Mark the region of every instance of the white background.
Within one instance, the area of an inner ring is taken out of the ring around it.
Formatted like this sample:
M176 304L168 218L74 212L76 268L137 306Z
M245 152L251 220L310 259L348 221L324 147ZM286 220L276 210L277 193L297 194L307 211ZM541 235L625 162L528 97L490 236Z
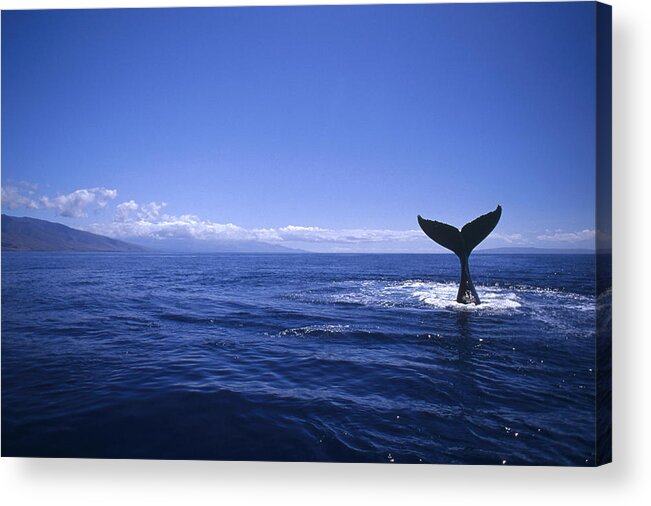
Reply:
M614 277L614 463L597 469L488 467L481 466L306 464L149 461L111 461L0 458L0 499L5 504L129 504L154 502L158 504L375 504L479 504L520 505L609 504L614 505L651 504L651 406L651 333L649 329L651 310L644 287L650 284L648 264L651 250L650 203L649 186L651 135L650 119L651 3L647 0L610 0L613 7L614 152L613 177ZM15 1L0 1L2 9L104 7L134 6L127 1ZM319 2L294 1L278 2L223 0L184 2L169 0L137 1L138 6L306 4ZM360 0L355 3L379 3ZM347 3L331 0L330 4Z

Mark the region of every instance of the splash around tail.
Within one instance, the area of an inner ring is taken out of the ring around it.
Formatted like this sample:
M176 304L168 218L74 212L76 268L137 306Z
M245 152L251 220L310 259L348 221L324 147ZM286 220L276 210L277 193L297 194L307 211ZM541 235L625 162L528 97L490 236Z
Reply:
M502 212L502 208L499 204L494 211L487 213L464 225L461 230L446 223L425 219L418 215L418 223L425 234L438 244L452 251L458 256L461 266L461 278L456 301L463 304L481 304L480 300L472 281L470 274L468 258L475 247L485 239L493 230L499 222Z

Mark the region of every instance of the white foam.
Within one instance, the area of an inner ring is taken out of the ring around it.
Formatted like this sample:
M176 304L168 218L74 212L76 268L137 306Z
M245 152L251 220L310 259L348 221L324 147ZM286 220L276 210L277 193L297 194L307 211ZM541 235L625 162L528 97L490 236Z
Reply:
M523 285L512 286L488 285L475 285L482 303L478 305L470 304L460 304L456 302L458 282L437 282L415 279L400 281L372 280L337 281L318 293L313 291L303 295L313 302L319 301L340 304L353 304L374 307L390 307L429 310L510 314L519 314L526 311L532 317L556 327L567 318L565 313L569 312L582 318L591 318L595 310L596 297L553 289ZM312 328L303 330L308 332L333 332L333 328Z
M454 282L437 282L414 279L401 281L375 280L352 280L333 283L317 292L313 291L303 295L310 301L331 304L352 304L364 306L403 309L410 311L468 313L480 315L499 315L517 318L523 317L527 320L536 320L553 330L553 335L573 335L582 334L580 329L590 325L595 316L597 300L594 296L553 289L522 285L512 286L476 285L477 291L482 303L478 305L456 303L458 284ZM280 333L281 336L331 336L352 331L348 325L311 325L304 327L288 329Z
M522 306L521 300L515 292L500 288L492 287L478 287L477 291L481 301L480 305L458 303L456 300L458 285L454 283L443 283L412 281L408 281L383 288L385 293L392 293L396 295L402 295L416 299L420 302L432 307L440 309L471 311L503 311L514 310Z
M286 329L279 333L280 336L304 336L316 334L337 334L347 332L351 326L347 325L341 325L337 324L335 325L310 325L302 327Z

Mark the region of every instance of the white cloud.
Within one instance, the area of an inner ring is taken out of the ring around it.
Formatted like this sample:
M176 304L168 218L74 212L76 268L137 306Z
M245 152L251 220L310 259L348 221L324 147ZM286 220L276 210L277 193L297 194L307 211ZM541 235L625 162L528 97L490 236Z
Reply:
M576 242L595 239L595 230L591 229L584 229L584 230L572 232L564 232L561 230L552 231L546 230L544 234L538 235L536 239L543 241L566 242Z
M119 222L125 222L131 220L132 214L138 209L138 205L135 201L131 200L130 201L124 202L116 206L116 211L114 217L114 221Z
M134 200L129 200L131 201L124 202L116 206L116 212L114 217L114 221L124 223L134 221L141 221L154 222L158 220L160 216L160 211L168 204L152 202L142 205L137 204Z
M300 243L307 248L309 243L318 249L322 243L329 243L331 247L347 250L351 248L382 248L388 244L409 249L418 246L433 246L419 229L401 230L377 229L332 229L313 226L290 225L274 228L246 228L230 223L219 223L188 214L172 215L164 213L167 203L153 201L142 205L131 199L116 205L113 222L88 225L84 229L100 234L118 238L165 239L169 238L223 241L236 240L261 241L271 243ZM9 209L50 209L60 216L75 218L87 217L88 210L106 208L118 195L117 190L100 187L82 189L53 197L36 195L37 187L23 182L2 187L2 207ZM595 239L595 230L585 229L576 232L553 231L547 230L535 238L539 241L571 243ZM494 232L490 238L509 244L534 244L534 239L519 233Z
M9 209L18 209L20 208L35 209L39 208L38 202L33 198L34 193L35 193L33 189L20 188L16 186L3 186L1 191L2 207Z
M163 204L151 203L146 205L135 207L129 201L129 207L119 204L115 222L110 223L90 225L87 229L91 231L113 237L132 238L154 238L158 239L171 238L213 239L217 240L236 239L256 239L255 235L245 229L232 224L220 224L204 220L192 215L172 216L160 213Z
M40 196L35 195L35 190L29 187L2 186L2 206L11 209L25 208L30 209L52 209L60 216L76 218L86 217L88 208L95 206L101 208L105 208L111 200L117 198L117 190L102 188L79 189L68 194L58 195L56 197Z
M247 229L231 223L224 224L202 219L190 214L175 216L161 213L166 203L152 202L142 205L132 200L117 204L113 222L106 224L94 224L85 228L90 231L112 237L129 238L187 238L203 240L252 240L276 243L285 242L303 242L316 243L327 242L353 244L358 243L391 242L404 242L423 238L422 232L417 230L406 230L402 231L378 229L330 229L318 227L289 225L277 228L259 228Z
M118 238L175 239L188 239L222 241L234 240L257 241L272 243L298 243L302 245L328 243L332 246L346 250L357 245L374 245L391 244L395 246L402 244L411 248L417 241L432 246L431 242L418 229L404 230L374 229L335 229L312 226L290 225L274 228L246 228L230 223L220 223L203 219L192 214L174 215L162 213L167 204L155 202L143 204L130 200L117 205L113 223L87 225L87 230L100 234ZM559 230L539 235L538 239L544 241L562 241L571 242L594 238L594 231L564 232ZM510 244L533 244L532 240L523 234L495 232L490 238Z
M490 236L491 238L498 239L502 240L510 244L530 244L530 242L523 234L517 233L510 234L497 232L493 232Z
M423 233L418 230L404 230L400 231L383 229L329 229L318 227L310 227L290 225L285 227L270 229L253 229L252 231L260 240L271 241L324 242L354 243L396 241L401 242L423 238Z
M117 191L113 189L99 188L91 188L77 190L71 193L50 198L46 196L42 197L39 201L44 208L54 209L57 214L61 216L78 218L87 216L86 210L91 206L95 205L101 208L106 207L109 201L117 197Z

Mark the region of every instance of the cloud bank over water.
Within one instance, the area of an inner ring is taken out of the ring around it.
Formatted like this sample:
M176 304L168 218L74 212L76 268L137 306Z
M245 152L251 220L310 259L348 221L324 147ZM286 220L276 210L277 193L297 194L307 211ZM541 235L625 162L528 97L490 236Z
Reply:
M543 234L537 236L537 239L543 241L566 242L570 243L575 242L589 240L593 240L595 237L595 229L584 229L584 230L573 232L565 232L561 230L551 231L547 231Z
M57 216L75 219L88 218L89 214L109 216L109 220L77 224L76 228L118 239L168 240L231 241L253 241L302 247L315 251L431 251L438 248L418 228L402 230L358 228L338 229L310 225L294 224L271 228L247 228L231 223L222 223L202 218L192 214L176 214L166 213L167 203L152 201L144 204L131 200L121 202L114 206L110 205L118 196L118 190L101 187L83 188L69 193L52 196L38 195L38 186L25 182L2 187L2 207L9 210L52 210ZM595 231L590 228L577 231L547 230L542 233L522 234L499 230L494 232L491 238L496 245L525 246L552 244L583 245L595 239Z
M146 204L139 204L132 200L117 205L113 221L109 223L87 225L86 230L111 237L134 238L176 239L181 238L207 240L249 240L276 243L290 242L327 243L331 242L342 243L404 242L422 239L422 232L418 230L354 229L331 229L313 226L288 225L276 228L246 228L230 223L220 223L203 219L192 214L174 215L163 213L166 203L151 202Z

